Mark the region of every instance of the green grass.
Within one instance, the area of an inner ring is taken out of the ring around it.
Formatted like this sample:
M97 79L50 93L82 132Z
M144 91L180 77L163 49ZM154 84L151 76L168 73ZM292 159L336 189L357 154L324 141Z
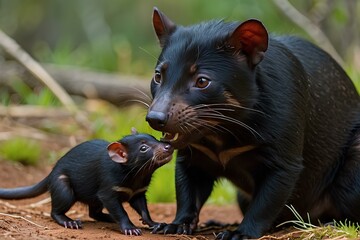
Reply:
M307 219L303 219L293 206L289 205L291 206L287 206L294 215L295 219L290 221L285 222L277 226L281 226L289 223L293 225L293 226L300 231L297 231L286 234L286 237L280 239L359 239L360 235L359 231L360 227L358 223L354 223L346 220L342 222L333 221L333 224L328 224L321 226L317 226L311 223L309 214L307 214Z
M20 80L18 79L13 79L15 80L11 83L11 87L15 92L18 96L18 103L23 104L33 105L48 106L60 106L60 103L53 93L48 89L46 88L39 88L34 90L30 88L30 87ZM12 100L10 100L11 96L10 95L6 95L2 98L1 102L4 103L8 103Z
M359 94L360 92L360 71L354 67L348 67L346 70L346 71L358 90Z
M350 221L345 220L344 222L339 221L341 222L334 221L334 225L338 233L343 233L350 239L358 239L360 236L359 232L360 228L359 223L354 223Z
M163 166L157 170L154 174L152 178L152 180L147 193L147 198L148 202L154 203L161 202L175 202L175 175L174 170L175 166L175 159L173 158L171 162Z
M224 204L235 203L236 201L236 191L235 187L227 180L225 179L221 179L217 182L216 182L213 190L211 195L207 202L207 203L212 204Z
M165 165L156 171L153 176L150 186L147 193L147 197L148 201L153 203L160 202L175 202L176 198L175 189L175 175L174 171L175 167L175 158L176 154L175 152L173 159L169 164ZM235 203L236 199L236 191L232 184L225 179L218 181L215 185L211 195L205 204L215 204L220 205L224 204Z
M36 165L36 164L40 158L41 152L41 147L39 143L33 140L26 139L17 137L9 140L5 141L2 142L0 148L0 155L6 159L12 161L19 162L25 165Z

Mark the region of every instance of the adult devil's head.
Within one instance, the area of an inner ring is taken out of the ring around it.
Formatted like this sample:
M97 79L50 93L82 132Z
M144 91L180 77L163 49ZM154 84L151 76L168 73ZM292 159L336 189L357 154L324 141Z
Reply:
M155 68L155 72L151 84L151 90L153 97L153 101L149 108L146 119L152 128L164 132L164 139L169 141L176 147L180 148L208 134L227 130L226 125L233 124L244 127L241 121L254 105L258 94L254 74L254 68L263 58L268 45L268 33L260 21L252 19L241 23L226 23L222 21L212 21L187 27L176 25L155 7L153 15L153 25L162 50Z

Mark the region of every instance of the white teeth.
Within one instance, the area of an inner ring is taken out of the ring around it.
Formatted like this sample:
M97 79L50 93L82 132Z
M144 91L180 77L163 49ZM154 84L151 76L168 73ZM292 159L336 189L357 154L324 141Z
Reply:
M170 133L165 132L162 139L166 140L170 142L176 141L178 139L179 135L179 133L174 134L174 135ZM173 137L173 138L170 137L174 136Z
M176 141L178 139L179 133L176 133L174 137L171 141Z

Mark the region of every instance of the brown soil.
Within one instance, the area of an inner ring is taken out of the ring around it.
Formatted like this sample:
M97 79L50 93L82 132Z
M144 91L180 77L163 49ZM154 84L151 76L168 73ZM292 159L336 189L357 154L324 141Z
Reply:
M12 201L6 200L0 200L0 239L129 239L129 236L122 235L119 230L116 224L97 222L88 217L87 208L81 204L75 204L67 215L74 219L81 219L83 223L83 229L79 230L66 229L56 224L49 215L51 209L49 195L43 195L32 199ZM50 172L51 167L29 167L14 163L4 161L0 161L0 175L1 187L13 187L22 186L34 183L40 180ZM222 230L220 229L203 229L192 236L168 236L153 234L139 221L139 216L130 208L126 204L127 211L133 223L142 228L143 235L138 237L132 236L130 238L143 239L214 239L214 234ZM224 206L206 205L201 213L200 220L200 224L208 220L213 219L220 220L225 223L233 223L241 221L241 214L236 206ZM154 220L161 222L170 222L173 218L175 214L175 204L171 203L169 204L149 204L149 209Z
M79 230L66 229L56 224L50 216L51 205L49 195L45 194L36 198L21 200L0 200L0 239L27 239L27 240L40 239L127 239L131 238L140 239L196 240L197 239L201 240L214 239L216 234L223 230L234 228L242 220L242 215L237 205L205 205L200 215L199 230L193 236L177 235L173 235L151 234L149 229L140 223L138 214L126 204L125 206L126 210L132 222L142 229L142 236L126 236L121 234L116 224L97 222L89 218L87 209L85 205L78 203L74 205L67 214L71 219L81 219L83 225L83 229ZM51 166L40 167L24 166L20 164L4 161L0 161L0 179L1 187L12 187L23 186L38 182L51 171ZM171 222L175 214L176 207L175 203L161 203L159 204L149 204L149 210L154 221L161 222ZM274 234L262 237L261 239L289 239L297 234L288 228ZM209 220L217 220L229 225L228 227L203 227L202 224Z
M79 230L66 229L56 224L50 216L51 206L49 195L45 194L35 198L24 200L11 201L7 200L0 200L0 239L47 239L133 239L183 239L188 240L203 239L215 239L214 235L224 229L217 228L206 229L202 228L192 236L150 234L149 229L142 225L137 214L129 206L125 206L130 217L133 223L142 228L143 236L126 236L122 234L116 224L97 222L89 218L86 206L78 203L66 214L73 219L81 219L83 225L83 229ZM59 152L69 149L69 145L75 146L76 142L80 142L87 138L86 133L77 132L77 136L84 136L79 139L72 136L51 134L45 136L43 132L37 130L48 123L46 118L42 122L38 119L31 121L31 119L21 119L17 121L8 121L4 120L0 121L0 129L8 131L14 135L27 136L42 136L43 149L53 150ZM48 164L48 160L42 159L37 167L31 166L25 166L21 164L9 162L0 158L0 188L9 188L29 185L38 182L50 172L52 167ZM237 206L233 205L220 206L212 205L206 205L201 212L200 219L200 224L213 219L229 224L239 223L243 218ZM174 202L169 204L149 204L149 209L153 220L160 222L171 222L175 215L176 206ZM68 124L64 124L65 119L61 119L61 122L58 123L63 132L67 132L62 126L71 126L72 120L66 120ZM50 119L51 124L56 124L57 122Z

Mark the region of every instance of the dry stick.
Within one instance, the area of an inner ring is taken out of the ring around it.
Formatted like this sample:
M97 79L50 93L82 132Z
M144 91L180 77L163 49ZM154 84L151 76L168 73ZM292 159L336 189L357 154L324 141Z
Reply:
M37 62L27 53L11 38L7 35L0 29L0 44L8 54L9 54L13 57L28 70L47 86L56 96L66 108L72 112L76 112L77 108L75 104L72 99L60 85L47 73L41 65Z
M6 207L14 209L18 207L7 202L0 200L0 204L2 204Z
M52 107L46 107L30 105L23 105L5 106L1 106L0 104L0 117L6 116L10 116L16 118L58 118L56 119L71 117L71 113L67 110L62 108L56 107L50 108Z
M14 218L21 219L26 221L38 227L46 229L48 228L45 226L40 225L33 222L21 216L17 215L13 215L4 213L0 213L0 215L1 215Z
M330 41L321 29L317 26L305 16L301 13L287 0L272 0L282 12L291 20L301 28L319 45L323 47L326 51L330 53L335 60L341 65L344 66L344 61L333 46Z
M41 65L37 62L26 52L11 38L7 35L0 29L0 46L2 46L6 52L16 59L20 63L49 88L65 107L67 109L73 114L76 121L83 127L88 128L89 124L86 116L79 111L71 97L67 93L47 72Z
M47 198L46 198L35 203L29 204L29 207L34 208L38 207L51 202L51 198L49 197Z

